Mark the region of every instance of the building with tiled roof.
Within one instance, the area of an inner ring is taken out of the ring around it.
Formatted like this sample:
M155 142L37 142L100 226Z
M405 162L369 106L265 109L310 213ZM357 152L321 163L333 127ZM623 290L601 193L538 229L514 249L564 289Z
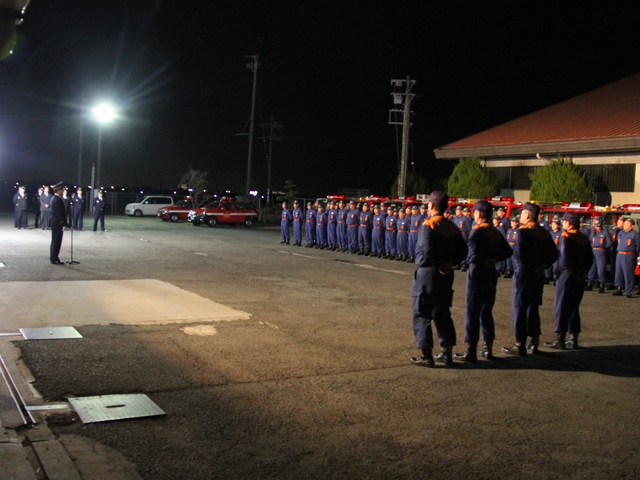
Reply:
M559 156L569 158L584 169L594 192L594 200L599 204L640 203L640 87L640 73L616 82L436 149L435 156L441 159L455 159L477 156L500 177L502 194L512 193L519 200L529 200L530 179L529 175L534 169Z

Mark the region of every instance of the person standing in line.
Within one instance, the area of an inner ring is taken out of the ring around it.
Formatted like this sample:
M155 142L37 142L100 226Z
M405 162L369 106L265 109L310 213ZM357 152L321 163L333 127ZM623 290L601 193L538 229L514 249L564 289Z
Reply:
M337 205L333 201L329 201L327 205L327 240L328 248L334 251L338 248L337 236L337 230L338 214Z
M616 225L612 228L611 233L611 238L612 246L611 250L610 267L610 273L611 283L608 289L613 291L617 285L615 285L617 257L617 250L618 244L617 240L618 234L624 230L624 223L625 217L621 216L616 220Z
M555 310L555 332L558 338L553 342L545 342L546 346L553 349L566 350L566 332L571 333L570 347L577 350L579 335L581 331L581 321L579 309L584 293L584 284L587 273L592 266L594 259L594 255L589 240L579 229L579 217L573 213L567 213L562 217L563 232L560 238L559 247L560 252L558 262L559 277L556 283Z
M352 254L358 254L358 237L359 219L360 211L357 207L355 201L350 201L349 208L346 221L348 242L348 252Z
M559 251L559 246L560 238L562 234L561 222L558 216L554 215L550 224L551 229L550 233L553 241ZM554 279L553 284L555 287L559 274L558 265L558 261L556 261L545 274L547 277L550 276Z
M289 209L288 210L288 205L286 201L282 203L281 226L281 231L282 239L281 244L290 244L290 237L289 226L293 220L292 215Z
M530 202L526 202L520 215L520 226L517 231L513 259L515 269L512 286L512 317L515 340L515 344L510 347L503 347L503 352L512 355L526 356L527 352L526 338L531 337L531 353L538 353L539 341L541 330L539 308L542 303L542 299L545 280L545 270L557 260L559 254L549 232L537 223L540 210L539 206Z
M40 196L41 212L41 226L42 230L50 229L51 211L50 205L52 198L50 191L49 186L45 186L43 192Z
M395 213L395 207L390 205L387 209L387 214L385 222L385 253L384 258L387 258L395 261L397 252L396 242L397 234L397 225L398 217Z
M13 199L14 209L14 218L15 228L20 229L24 228L27 229L28 227L28 198L25 192L25 186L19 186L18 191L14 195Z
M49 205L51 214L50 223L50 228L52 232L52 238L50 248L50 263L56 265L61 265L65 264L59 259L59 254L62 242L64 228L68 226L66 212L62 198L62 194L65 188L63 182L59 182L52 186L54 193Z
M313 203L309 202L307 204L307 209L305 217L305 227L306 241L307 243L306 248L312 248L316 243L316 211L313 207Z
M515 245L519 223L519 219L517 217L513 217L510 221L511 227L507 232L506 239L510 247L513 249ZM513 277L514 270L513 257L511 256L506 259L506 272L504 276L505 280Z
M623 225L623 231L618 233L618 240L615 283L618 289L612 294L615 296L622 296L624 287L624 293L628 298L632 298L635 278L635 268L640 247L640 235L634 230L635 222L632 218L625 218Z
M373 214L369 210L369 203L364 202L362 206L362 211L360 212L358 232L358 246L359 250L358 255L370 256L371 250L371 244L373 220Z
M99 191L97 196L93 202L93 209L94 219L93 232L97 231L98 222L100 223L101 231L106 232L105 223L105 201L103 197L103 191Z
M452 221L458 228L460 231L466 243L471 229L471 220L464 214L464 210L462 206L458 205L455 211L455 215ZM461 271L467 271L467 263L465 258L461 262L460 267Z
M473 216L475 225L472 229L468 239L468 272L466 286L465 341L468 345L467 353L455 355L465 361L473 363L478 362L477 349L481 327L484 341L482 355L489 359L493 359L493 345L495 338L495 325L492 311L495 303L498 272L495 267L497 263L510 257L513 253L502 232L496 227L489 224L489 219L492 213L492 206L488 201L480 200L474 205Z
M397 231L396 240L396 253L397 251L396 260L399 261L406 261L408 257L408 240L410 224L410 220L406 215L404 210L401 205L398 209Z
M377 256L378 258L382 258L384 251L384 238L386 225L385 224L385 217L381 214L380 205L376 204L375 203L373 212L372 223L371 256Z
M41 210L41 206L40 197L43 192L43 188L41 186L34 195L31 200L34 206L35 212L35 219L34 228L40 228Z
M327 215L324 209L324 205L321 203L317 203L316 208L316 242L315 249L325 249L327 246L327 240L326 236L327 230Z
M302 211L299 206L299 201L296 199L293 203L292 220L293 224L294 244L296 246L301 246L302 234L302 227L304 220L304 216Z
M346 252L348 247L347 236L347 229L346 222L348 211L349 210L345 208L345 204L343 200L340 200L338 205L337 218L337 226L336 230L337 236L337 241L338 251L342 252Z
M412 286L412 295L413 329L416 341L416 348L422 351L422 356L410 358L410 363L420 366L435 367L435 361L432 353L434 344L431 322L435 323L440 345L443 349L442 361L448 366L453 364L453 347L456 343L456 333L450 311L453 298L454 265L466 258L468 249L459 229L442 215L448 204L448 196L442 192L437 191L430 194L428 205L428 217L419 230L415 253L415 263L417 267Z
M599 293L605 293L606 271L606 261L607 253L612 245L611 238L607 229L602 227L602 219L598 216L593 218L593 226L590 241L594 259L591 267L588 272L588 281L585 290L590 292L593 288L594 282L597 276L599 284Z
M82 195L82 188L78 187L71 201L72 202L73 218L73 229L79 231L83 230L83 211L84 199Z
M415 251L418 238L420 223L419 207L416 205L411 205L411 214L407 213L407 217L409 220L408 252L407 261L411 262L415 262Z

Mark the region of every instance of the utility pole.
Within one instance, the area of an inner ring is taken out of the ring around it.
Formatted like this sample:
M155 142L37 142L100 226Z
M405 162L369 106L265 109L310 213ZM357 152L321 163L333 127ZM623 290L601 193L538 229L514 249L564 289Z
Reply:
M400 171L398 182L398 197L405 197L409 141L410 121L411 113L411 103L415 95L411 91L416 82L407 76L406 80L395 79L390 81L394 88L392 94L394 101L394 105L403 105L403 109L391 109L389 112L389 124L396 125L403 124L402 145ZM402 114L402 123L398 119L399 114Z
M273 141L278 141L282 140L282 138L274 134L274 129L279 128L283 128L283 126L276 123L273 118L273 114L270 117L270 122L265 124L261 124L261 126L270 126L270 134L267 136L260 137L261 140L269 139L268 160L267 187L267 204L270 204L271 200L271 195L272 191L271 186L271 176L272 154L272 149Z
M255 105L257 80L258 61L258 55L253 55L246 58L252 58L252 61L245 66L252 70L254 76L253 81L252 101L250 123L249 142L248 163L247 170L246 189L245 194L248 199L250 192L251 173L254 130Z

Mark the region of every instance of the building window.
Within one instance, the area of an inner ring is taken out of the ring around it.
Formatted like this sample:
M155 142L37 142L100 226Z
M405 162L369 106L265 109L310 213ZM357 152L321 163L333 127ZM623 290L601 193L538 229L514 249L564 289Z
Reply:
M636 172L636 164L612 164L610 165L581 165L581 168L585 171L587 179L593 190L597 191L622 192L633 192Z
M611 164L609 165L580 165L580 168L585 172L588 183L594 191L607 192L633 192L634 188L636 172L636 164ZM532 182L530 176L534 172L536 167L497 167L492 169L500 180L500 189L523 190L530 190Z

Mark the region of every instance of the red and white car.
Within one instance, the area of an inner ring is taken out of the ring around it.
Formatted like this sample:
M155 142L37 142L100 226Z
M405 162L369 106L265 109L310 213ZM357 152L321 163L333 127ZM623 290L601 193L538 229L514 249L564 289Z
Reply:
M213 227L219 224L227 224L231 226L242 224L249 229L258 219L258 215L252 204L248 202L229 200L217 201L203 209L197 209L189 212L188 218L195 227L204 224Z
M190 197L173 205L168 205L161 208L157 210L157 216L163 221L177 222L181 220L187 220L188 213L194 208L193 201Z

